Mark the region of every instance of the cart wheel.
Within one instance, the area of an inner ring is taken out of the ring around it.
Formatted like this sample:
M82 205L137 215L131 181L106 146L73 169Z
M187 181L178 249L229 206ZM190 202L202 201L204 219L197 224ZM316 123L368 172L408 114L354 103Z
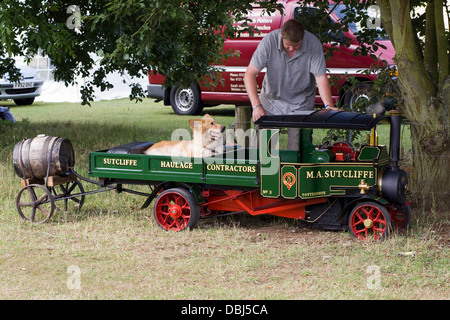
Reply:
M50 190L54 197L56 201L59 198L68 198L64 200L64 211L73 210L80 210L84 203L85 197L84 193L84 189L80 181L76 180L71 182L60 185L56 187L51 187ZM59 190L62 193L58 193Z
M179 231L184 230L187 228L192 229L197 225L200 218L200 208L194 196L190 192L185 189L179 188L174 188L163 191L157 198L153 208L153 212L155 219L159 226L166 230Z
M22 188L17 196L16 201L16 207L21 218L27 221L34 223L43 223L49 220L53 213L55 208L54 199L49 190L45 187L41 185L36 184L32 184Z
M350 214L348 222L349 228L352 234L356 237L364 240L369 238L376 239L382 239L386 238L390 231L391 225L391 219L386 208L378 203L369 201L363 203L357 204Z
M393 228L399 230L407 228L411 220L412 216L411 208L409 204L405 205L394 205L390 204L387 208L389 212L389 214L391 218Z

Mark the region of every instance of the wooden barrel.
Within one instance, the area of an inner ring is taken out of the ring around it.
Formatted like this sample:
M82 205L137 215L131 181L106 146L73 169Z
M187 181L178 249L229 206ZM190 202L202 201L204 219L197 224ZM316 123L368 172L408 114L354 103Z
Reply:
M70 140L62 138L43 135L38 135L37 137L24 140L16 144L13 153L13 160L15 172L19 177L27 179L32 179L40 181L44 181L47 176L58 176L65 177L69 174L69 170L74 167L75 161L74 151Z

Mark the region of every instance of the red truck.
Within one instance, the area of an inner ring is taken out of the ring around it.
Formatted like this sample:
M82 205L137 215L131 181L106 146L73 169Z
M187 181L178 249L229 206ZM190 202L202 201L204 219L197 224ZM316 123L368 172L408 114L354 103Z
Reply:
M292 18L297 18L301 19L301 15L305 13L305 7L300 6L297 0L285 0L283 15L279 12L269 15L261 8L255 7L247 16L253 21L249 25L254 26L258 31L251 37L249 33L243 33L239 38L226 40L224 48L239 51L239 57L227 59L225 65L217 66L226 70L221 74L223 82L212 88L195 82L189 87L175 86L167 89L163 87L165 78L156 72L149 72L148 97L161 101L166 105L171 105L176 114L189 115L199 114L205 106L213 106L223 104L246 105L250 104L243 81L244 74L252 56L262 38L271 31L281 28L284 22ZM331 87L334 102L340 99L346 104L350 105L359 98L367 98L370 85L378 75L372 73L366 74L361 72L369 69L375 62L370 56L353 56L358 43L354 34L358 29L358 25L354 24L343 35L351 40L351 46L340 45L334 53L333 57L326 62L329 78L333 75L338 77L338 83ZM387 39L381 39L376 41L381 45L376 52L376 56L381 60L385 60L388 65L394 65L393 60L395 53L392 43ZM338 5L329 17L330 23L336 23L342 16L343 5ZM346 90L350 84L349 80L353 75L361 83L351 91ZM265 74L264 69L259 75L257 79L260 88ZM316 99L316 105L322 105L322 101L318 93ZM342 43L343 38L336 38L336 43ZM307 8L311 11L316 8ZM329 47L332 44L324 44Z

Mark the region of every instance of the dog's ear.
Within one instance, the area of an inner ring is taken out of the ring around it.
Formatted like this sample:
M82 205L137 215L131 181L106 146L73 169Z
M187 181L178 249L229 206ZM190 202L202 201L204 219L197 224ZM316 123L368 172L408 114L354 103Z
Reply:
M188 120L188 121L192 129L194 129L195 123L195 122L200 120L197 119L192 119Z
M203 118L204 119L212 119L212 118L209 114L205 114Z

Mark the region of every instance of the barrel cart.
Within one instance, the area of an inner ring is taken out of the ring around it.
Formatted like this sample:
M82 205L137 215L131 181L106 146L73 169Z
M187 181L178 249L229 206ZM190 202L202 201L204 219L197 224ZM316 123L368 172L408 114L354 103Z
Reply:
M112 148L91 152L89 156L89 176L98 180L86 179L75 172L73 151L69 140L51 137L38 137L20 142L16 145L13 158L16 172L22 179L22 187L16 199L18 213L23 219L33 222L46 222L57 208L55 202L64 200L64 207L71 206L81 209L86 195L111 190L136 194L146 198L141 208L146 208L153 202L153 215L157 224L165 230L179 231L194 228L201 218L245 212L254 215L266 214L302 220L315 227L327 230L348 230L356 237L362 239L383 239L394 229L406 228L411 218L410 204L406 198L407 176L399 167L399 156L401 115L394 110L389 117L340 111L320 110L297 115L264 116L255 123L258 127L258 148L228 147L220 154L203 158L160 156L150 156L142 153L153 144L149 142L132 142ZM378 123L391 123L389 147L377 144L377 139L373 138L371 143L355 148L350 142L340 141L314 146L311 136L314 129L327 129L332 128L375 132ZM280 149L278 139L282 128L299 128L299 151ZM85 192L80 180L98 185L98 190ZM125 186L148 185L150 191L145 193L125 188ZM24 156L33 153L36 138L36 152L41 152L40 160Z

